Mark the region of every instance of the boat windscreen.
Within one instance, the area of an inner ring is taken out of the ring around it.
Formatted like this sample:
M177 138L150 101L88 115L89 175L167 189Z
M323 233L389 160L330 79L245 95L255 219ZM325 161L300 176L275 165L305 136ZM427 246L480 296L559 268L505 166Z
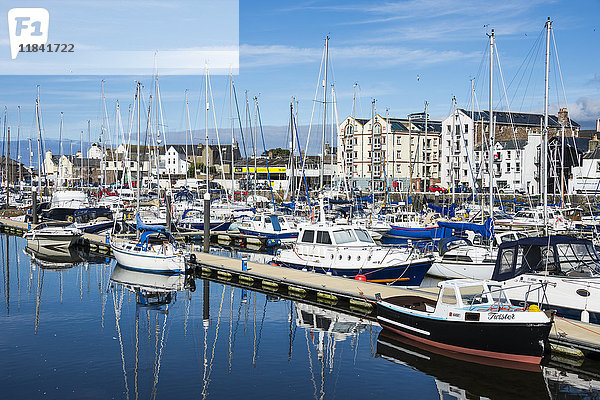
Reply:
M596 252L592 245L588 243L561 243L556 245L561 269L561 272L570 276L580 276L585 277L600 276L600 261Z
M337 230L333 232L333 234L336 244L343 244L357 241L354 235L350 229L345 229L343 230Z
M369 243L373 243L373 241L368 232L362 229L354 229L355 233L359 241Z
M459 289L462 301L464 306L470 305L485 304L490 302L488 296L486 289L483 285L473 285L471 286L464 286Z

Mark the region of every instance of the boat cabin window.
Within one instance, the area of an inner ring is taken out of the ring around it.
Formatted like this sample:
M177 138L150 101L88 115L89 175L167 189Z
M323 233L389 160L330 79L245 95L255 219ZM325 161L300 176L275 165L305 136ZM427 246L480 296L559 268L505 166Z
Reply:
M514 256L515 252L514 248L510 248L512 249L506 249L502 251L502 255L501 256L499 272L500 274L504 274L509 272L512 271L513 265Z
M554 258L554 251L553 247L534 245L530 246L524 246L524 248L519 250L519 257L523 256L521 265L527 270L536 271L543 271L554 272L558 271Z
M316 243L325 244L332 244L329 233L326 231L317 231L317 238Z
M264 222L267 224L271 224L271 219L268 217L264 217Z
M581 243L564 243L556 245L560 265L562 272L570 276L590 277L600 273L599 268L600 270L599 260L595 251L591 244Z
M488 295L483 285L475 285L471 286L464 286L459 289L463 305L472 305L489 303Z
M347 229L343 230L337 230L333 232L334 239L337 244L343 244L353 242L357 241L356 240L351 230Z
M453 304L451 305L457 304L454 288L450 287L444 287L440 295L442 303L447 304Z
M259 216L255 216L253 219L253 221L260 221L261 219L261 217Z
M373 243L373 241L368 232L362 229L354 229L355 233L359 241L369 243Z
M315 231L313 230L305 230L303 233L301 242L306 243L313 243L314 241L314 235Z

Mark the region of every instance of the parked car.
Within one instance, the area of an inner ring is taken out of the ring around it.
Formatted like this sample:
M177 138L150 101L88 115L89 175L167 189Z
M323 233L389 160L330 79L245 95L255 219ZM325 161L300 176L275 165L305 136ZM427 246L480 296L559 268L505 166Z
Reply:
M446 193L449 191L445 188L441 187L438 185L431 185L428 190L430 192L437 192Z

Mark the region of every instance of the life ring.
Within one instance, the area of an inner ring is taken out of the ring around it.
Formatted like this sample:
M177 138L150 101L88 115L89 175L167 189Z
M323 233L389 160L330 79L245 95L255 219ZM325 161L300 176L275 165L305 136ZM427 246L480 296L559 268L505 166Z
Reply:
M67 222L73 222L73 216L68 216L67 218Z

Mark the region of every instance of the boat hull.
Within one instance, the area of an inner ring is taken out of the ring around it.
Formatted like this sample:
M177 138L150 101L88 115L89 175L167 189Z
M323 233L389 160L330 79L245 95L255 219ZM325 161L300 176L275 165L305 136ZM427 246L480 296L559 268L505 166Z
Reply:
M285 267L322 273L337 276L354 279L359 275L365 276L367 282L382 283L406 286L416 286L420 285L427 271L431 266L431 261L416 262L386 267L376 266L372 268L337 268L329 267L325 268L321 266L312 265L303 265L282 261L277 261L278 265Z
M257 231L245 228L238 227L239 232L244 235L255 236L270 239L277 239L282 240L295 239L299 236L297 231L287 232L276 233Z
M123 267L131 270L164 274L176 274L185 272L185 264L183 255L178 254L168 255L164 255L141 251L136 254L131 251L123 249L122 247L111 243L111 247L114 256L118 263Z
M385 302L378 302L377 307L378 321L382 327L415 341L446 350L482 357L534 364L539 364L549 348L548 337L552 323L513 323L503 320L498 322L466 321L458 321L442 319L438 317L428 317L403 312L385 305Z
M427 274L433 276L446 279L459 279L466 278L482 280L488 280L492 278L495 266L495 262L483 263L451 262L435 261L427 273Z

